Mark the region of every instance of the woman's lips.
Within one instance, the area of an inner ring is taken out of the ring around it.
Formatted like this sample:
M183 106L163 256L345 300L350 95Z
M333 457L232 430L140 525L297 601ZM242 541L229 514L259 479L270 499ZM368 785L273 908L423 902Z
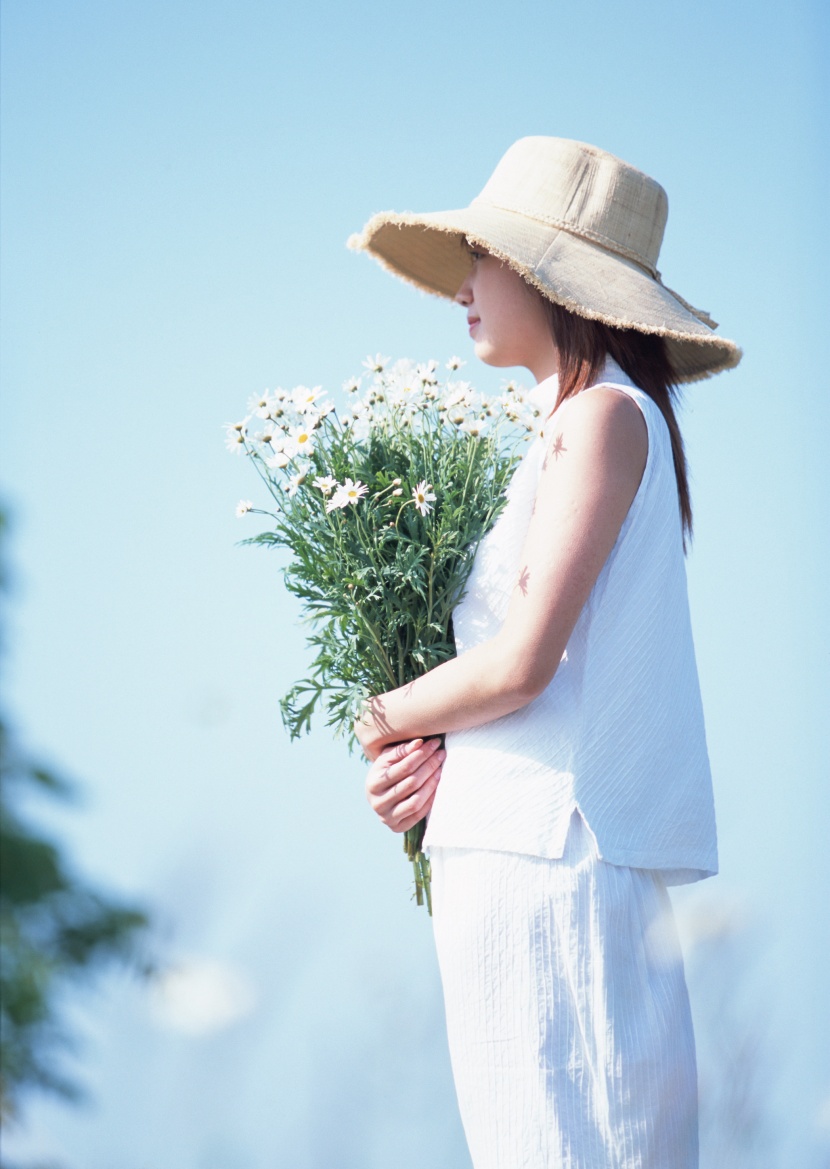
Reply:
M480 322L480 318L474 317L469 317L468 320L468 330L471 334L473 330Z

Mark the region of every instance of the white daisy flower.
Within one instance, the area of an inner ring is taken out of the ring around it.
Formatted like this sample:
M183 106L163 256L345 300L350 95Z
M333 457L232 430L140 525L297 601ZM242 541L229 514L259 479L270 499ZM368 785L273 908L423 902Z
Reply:
M340 490L347 496L348 503L353 505L357 504L360 499L367 491L368 487L360 481L353 482L349 477L344 482L343 486Z
M307 411L304 416L304 429L313 432L319 428L325 415L330 411L326 410L322 412ZM332 403L330 409L334 408Z
M288 482L284 485L284 489L290 498L292 498L296 495L300 485L302 484L306 477L304 473L299 473L289 477Z
M423 517L431 510L431 503L436 500L436 496L431 490L431 484L427 484L425 480L417 484L412 493L416 508Z
M342 486L338 486L335 493L326 505L327 512L340 508L344 508L350 505L356 505L369 488L360 481L354 482L348 477Z
M228 450L234 453L241 453L244 449L247 436L247 430L248 416L245 419L237 423L226 425L226 446Z
M424 385L430 385L436 382L435 372L438 366L438 362L432 359L427 362L416 366L415 374Z
M511 396L515 402L521 404L525 402L526 390L517 382L511 380L506 383L504 389L504 393Z
M318 386L311 388L303 386L298 386L293 391L291 397L293 405L299 413L303 414L317 402L323 395L322 387Z
M488 426L488 422L486 418L476 417L466 419L459 428L474 437L479 437L484 434Z
M312 486L320 490L325 495L329 495L337 485L337 480L331 476L318 476L313 481Z
M374 358L370 354L362 363L367 370L372 373L382 373L386 366L390 358L377 353Z
M373 418L373 412L370 404L363 401L358 401L351 407L351 414L355 420L364 419L370 422Z
M284 469L290 461L290 458L282 451L278 451L271 457L265 459L265 462L268 467L272 469Z
M520 421L520 411L517 407L514 399L510 395L505 394L498 399L496 404L504 414L508 421L515 423Z
M270 412L275 404L275 399L267 389L260 395L254 395L249 401L248 406L251 413L262 419L269 417Z
M359 377L354 377L349 379L343 383L343 389L346 393L350 394L358 392L360 388L362 379Z
M464 365L466 364L463 360L456 356L452 356L446 364L446 368L451 371L456 371Z
M465 382L451 382L447 384L447 394L445 398L445 403L448 408L457 405L469 406L472 401L472 389L469 383Z
M248 500L240 500L236 506L235 513L236 517L240 518L249 512L253 509L253 503Z
M288 442L292 445L296 454L308 454L312 452L314 448L314 436L312 427L307 427L299 426L290 431Z

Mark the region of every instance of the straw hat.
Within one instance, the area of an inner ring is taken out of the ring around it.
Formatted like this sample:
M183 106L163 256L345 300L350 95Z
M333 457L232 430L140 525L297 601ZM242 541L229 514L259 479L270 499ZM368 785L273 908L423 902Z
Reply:
M348 240L350 248L369 251L385 268L427 291L453 299L472 263L464 239L502 259L545 296L584 317L614 326L665 336L678 382L690 382L738 364L742 353L734 342L715 335L716 322L663 284L656 265L668 211L667 195L659 183L612 155L579 142L549 137L526 137L511 145L482 191L466 209L422 214L383 212L372 217L361 232Z

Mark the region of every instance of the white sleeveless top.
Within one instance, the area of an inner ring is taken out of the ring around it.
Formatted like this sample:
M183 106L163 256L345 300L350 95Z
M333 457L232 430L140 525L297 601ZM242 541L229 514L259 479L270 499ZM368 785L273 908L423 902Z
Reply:
M551 683L532 703L495 721L446 735L447 755L427 829L425 846L491 849L560 859L572 813L577 807L594 835L601 859L617 865L661 870L667 883L678 884L713 875L717 870L717 847L712 788L688 606L681 523L669 432L658 406L609 359L599 384L612 385L634 399L645 417L648 434L648 456L642 480L617 539L581 613ZM541 436L531 444L510 482L505 509L479 547L467 590L452 616L459 655L494 636L503 624L514 588L547 443ZM556 377L539 384L530 396L546 418L557 396Z

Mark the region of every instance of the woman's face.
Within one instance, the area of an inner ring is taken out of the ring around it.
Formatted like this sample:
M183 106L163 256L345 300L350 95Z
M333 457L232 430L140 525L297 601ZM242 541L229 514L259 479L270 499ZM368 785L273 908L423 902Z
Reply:
M476 357L488 364L498 367L520 366L529 369L539 382L557 371L557 354L541 296L512 269L490 254L472 250L473 266L454 299L466 308L469 332L474 341Z

